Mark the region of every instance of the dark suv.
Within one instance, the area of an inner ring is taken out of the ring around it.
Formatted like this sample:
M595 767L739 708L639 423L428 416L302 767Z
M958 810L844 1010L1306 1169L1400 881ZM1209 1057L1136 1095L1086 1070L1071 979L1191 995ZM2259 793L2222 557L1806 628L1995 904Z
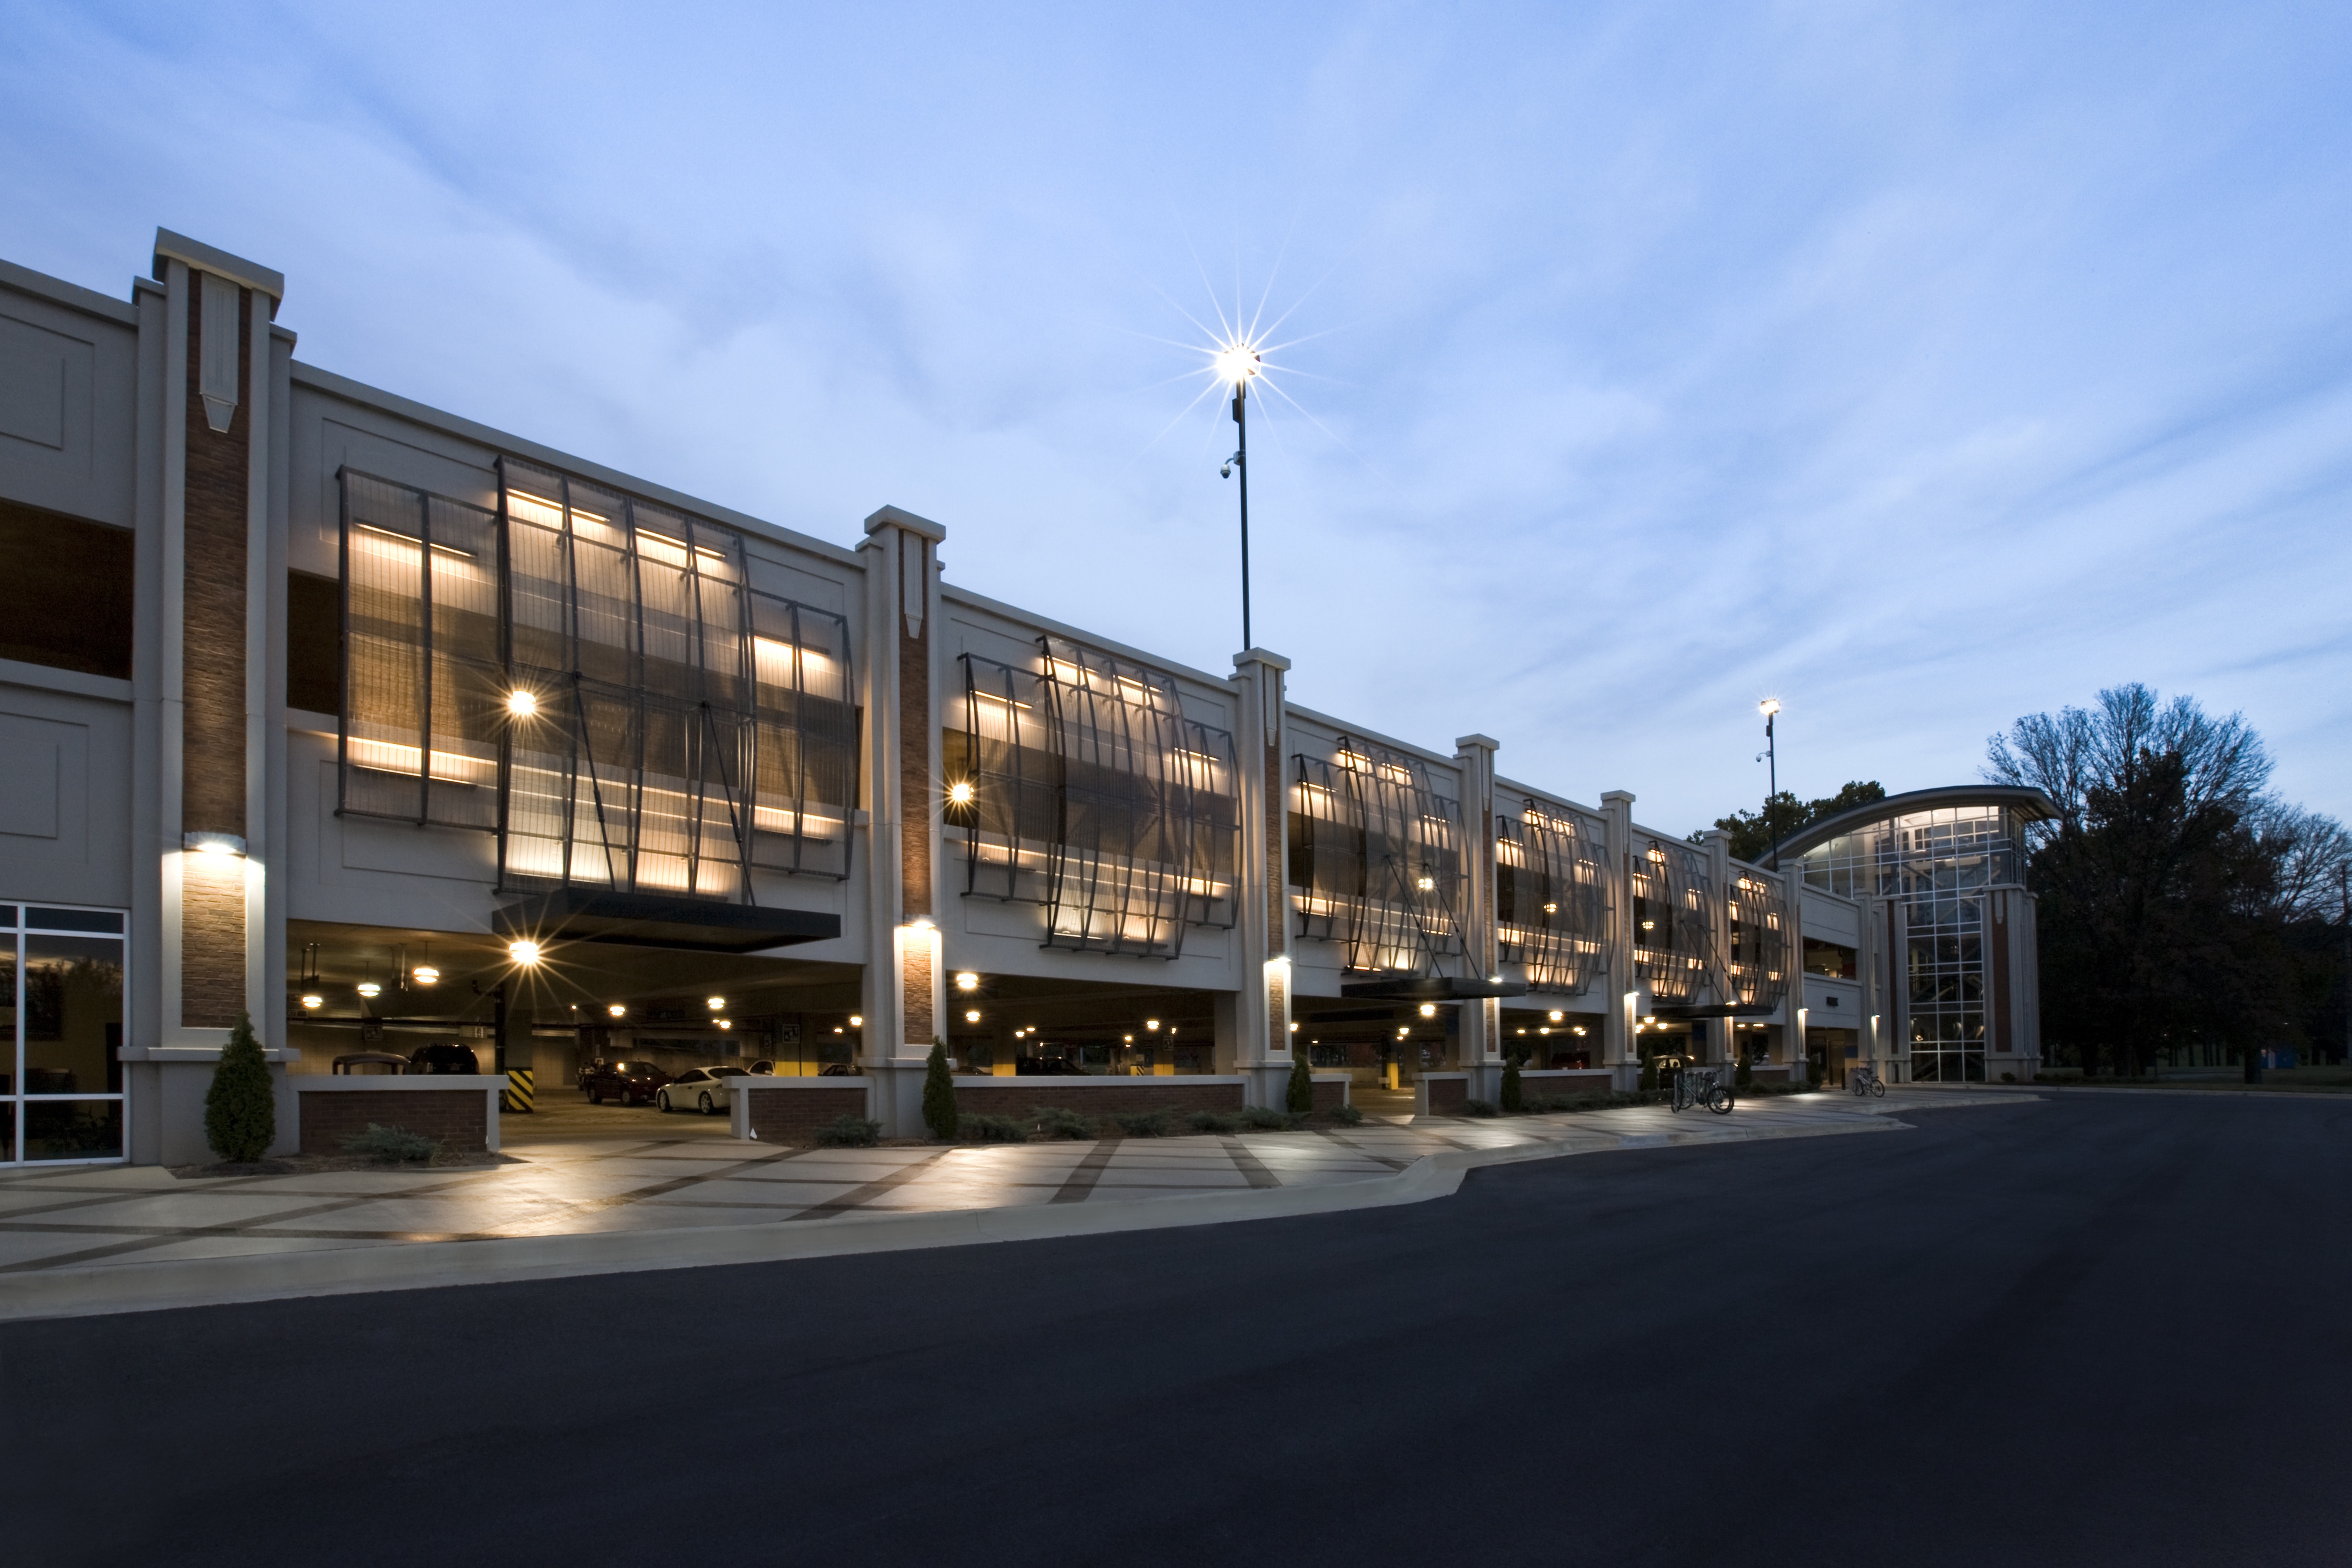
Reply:
M670 1076L647 1061L598 1061L583 1071L580 1080L581 1090L590 1104L600 1104L611 1099L625 1104L647 1104L653 1102L660 1089L671 1081Z
M471 1049L454 1041L425 1045L411 1055L407 1070L408 1074L479 1074L480 1068L477 1054Z

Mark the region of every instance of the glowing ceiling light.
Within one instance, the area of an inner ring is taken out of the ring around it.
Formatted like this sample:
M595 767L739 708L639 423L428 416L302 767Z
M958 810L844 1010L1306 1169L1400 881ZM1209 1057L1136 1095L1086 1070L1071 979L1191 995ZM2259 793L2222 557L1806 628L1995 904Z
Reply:
M1154 1018L1147 1018L1146 1023L1146 1028L1150 1031L1158 1031L1160 1026L1160 1020Z
M971 972L963 972L957 974L955 984L960 990L967 992L976 991L980 984L980 978L977 973Z
M359 984L355 989L361 997L374 998L381 994L382 986L377 983L368 980Z
M517 718L529 718L534 716L538 710L538 700L535 694L527 689L518 689L509 692L506 705L510 715Z
M973 785L969 781L958 781L949 785L948 797L950 804L957 806L966 806L972 803L974 796Z
M1422 1017L1432 1018L1435 1016L1436 1008L1434 1004L1423 1003L1419 1006L1419 1013Z
M305 993L300 999L301 1005L307 1009L316 1009L322 1006L324 999L321 994L315 993Z
M529 940L518 940L509 944L508 951L509 957L514 963L525 966L534 965L541 960L541 949L538 942Z
M607 1009L608 1015L615 1019L625 1016L627 1010L625 1005L618 1003L609 1004Z
M726 1005L726 1000L723 996L714 995L707 998L707 1007L713 1012L723 1010Z
M1548 1013L1548 1020L1553 1023L1559 1023L1564 1021L1564 1013L1560 1010L1552 1010Z
M412 972L412 978L419 984L427 986L436 984L441 977L440 971L434 965L427 963L417 965Z
M1433 877L1423 875L1417 879L1417 888L1423 891L1431 891L1434 889L1434 880Z
M964 1016L966 1022L975 1024L981 1021L982 1014L976 1009L967 1011Z
M862 1016L853 1015L848 1019L849 1027L862 1027L864 1021Z
M718 1027L723 1031L731 1030L731 1020L722 1017L716 1021Z

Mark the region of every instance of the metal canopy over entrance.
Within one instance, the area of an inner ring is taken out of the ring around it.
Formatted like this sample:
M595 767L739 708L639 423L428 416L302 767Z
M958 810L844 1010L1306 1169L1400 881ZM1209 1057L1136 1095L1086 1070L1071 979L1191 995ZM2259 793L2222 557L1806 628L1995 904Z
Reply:
M693 951L745 953L840 937L842 921L835 914L573 887L555 889L496 910L492 923L500 935L541 942L573 941Z

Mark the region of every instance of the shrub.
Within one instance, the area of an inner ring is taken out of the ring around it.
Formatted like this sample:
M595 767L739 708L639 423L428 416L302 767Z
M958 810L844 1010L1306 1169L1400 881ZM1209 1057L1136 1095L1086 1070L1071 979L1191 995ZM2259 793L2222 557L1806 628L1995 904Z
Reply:
M1349 1103L1342 1103L1328 1112L1333 1120L1343 1125L1352 1126L1361 1123L1365 1115L1360 1109Z
M944 1041L936 1038L928 1057L926 1077L922 1097L922 1116L933 1137L940 1142L952 1142L957 1136L959 1115Z
M1028 1142L1028 1127L1017 1118L976 1114L960 1118L960 1133L972 1142L986 1143L1020 1143Z
M363 1131L344 1137L339 1142L347 1152L368 1155L386 1163L430 1162L440 1151L441 1143L437 1141L396 1126L388 1127L370 1122Z
M1034 1107L1031 1113L1040 1131L1049 1140L1088 1140L1097 1137L1096 1124L1092 1120L1076 1111L1059 1107Z
M247 1163L260 1160L276 1136L274 1094L267 1061L253 1031L249 1014L243 1014L224 1049L206 1094L205 1124L208 1144L225 1162Z
M1751 1065L1747 1059L1741 1059L1736 1068L1734 1078L1734 1088L1740 1089L1748 1089L1753 1083Z
M1173 1111L1162 1109L1137 1113L1118 1115L1115 1120L1125 1135L1141 1138L1154 1138L1172 1135L1178 1128Z
M1306 1055L1294 1046L1294 1060L1288 1081L1286 1094L1286 1108L1290 1112L1303 1114L1311 1113L1313 1107L1313 1086L1311 1070Z
M1204 1110L1192 1112L1188 1119L1189 1125L1198 1131L1207 1133L1231 1133L1238 1131L1242 1124L1241 1117L1227 1113Z
M1465 1100L1463 1107L1464 1115L1480 1118L1491 1118L1499 1115L1498 1108L1491 1102L1476 1099Z
M879 1141L882 1127L878 1121L850 1114L844 1114L816 1131L815 1140L818 1145L831 1147L860 1147L876 1145Z
M1243 1125L1257 1130L1287 1131L1298 1126L1305 1120L1304 1116L1266 1107L1248 1107L1241 1112Z
M1810 1089L1819 1089L1822 1083L1823 1074L1822 1066L1818 1061L1808 1060L1806 1071L1806 1081Z
M1524 1111L1526 1103L1519 1065L1517 1058L1506 1061L1500 1086L1500 1108L1504 1112L1517 1113Z
M1651 1057L1643 1057L1638 1089L1644 1093L1655 1093L1659 1086L1659 1072L1655 1058Z
M2000 1076L2000 1081L2006 1084L2012 1084L2017 1081L2014 1073L2004 1071Z

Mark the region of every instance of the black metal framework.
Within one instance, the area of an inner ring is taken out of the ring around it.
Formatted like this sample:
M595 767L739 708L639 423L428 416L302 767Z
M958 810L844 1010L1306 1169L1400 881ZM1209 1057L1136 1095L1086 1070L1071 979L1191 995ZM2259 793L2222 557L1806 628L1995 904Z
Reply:
M1500 959L1524 965L1530 990L1581 995L1606 969L1605 927L1606 904L1600 826L1528 797L1516 819L1505 816L1496 822L1496 934Z
M754 903L750 868L845 878L856 780L856 710L846 621L750 586L742 540L731 531L512 459L502 459L499 514L346 470L343 477L347 647L341 809L355 814L499 831L502 889L582 887Z
M1628 881L1633 906L1633 939L1635 975L1649 987L1654 1003L1678 1005L1693 1002L1715 968L1711 918L1712 881L1699 855L1688 847L1652 837L1630 857Z
M1786 893L1780 880L1758 872L1735 869L1728 899L1729 948L1727 972L1733 995L1728 999L1746 1008L1769 1010L1779 1005L1788 992L1788 923Z
M1051 635L1042 637L1034 671L967 653L962 754L949 757L949 823L964 830L967 894L1041 904L1045 910L1044 946L1172 959L1180 955L1186 926L1232 927L1239 819L1231 733L1186 716L1177 682L1163 671Z
M1422 761L1342 734L1332 760L1295 755L1288 872L1302 937L1340 942L1348 971L1423 976L1444 974L1446 961L1463 954L1461 904L1463 874L1459 804L1436 793Z

